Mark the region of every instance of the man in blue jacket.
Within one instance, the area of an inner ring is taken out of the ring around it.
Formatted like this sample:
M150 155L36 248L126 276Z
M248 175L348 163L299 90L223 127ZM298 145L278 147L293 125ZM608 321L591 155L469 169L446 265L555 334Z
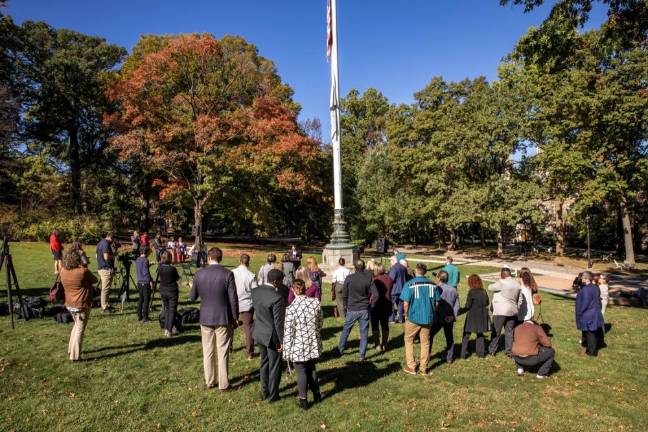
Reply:
M406 267L399 262L397 254L391 257L391 267L389 273L389 277L392 279L393 283L391 294L392 300L392 308L394 309L390 321L394 322L403 323L403 305L400 297L404 286L408 279L408 275Z
M575 314L577 327L582 333L582 341L586 347L586 354L589 356L597 356L599 344L600 345L599 334L603 334L601 330L604 326L604 319L601 311L600 294L598 286L593 283L593 276L591 272L585 271L581 277L583 286L579 291L576 297Z

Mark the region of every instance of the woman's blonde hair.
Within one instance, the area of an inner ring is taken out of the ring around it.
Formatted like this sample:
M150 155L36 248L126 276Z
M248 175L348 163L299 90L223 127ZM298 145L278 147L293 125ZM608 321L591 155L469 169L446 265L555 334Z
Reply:
M370 271L374 272L376 268L376 261L373 259L369 259L367 262L366 269Z
M307 259L307 268L312 272L319 271L319 269L317 261L315 257L313 256L309 256Z
M308 273L307 269L302 266L297 270L295 274L295 278L304 281L304 282L306 289L310 288L312 284L312 281L308 275Z

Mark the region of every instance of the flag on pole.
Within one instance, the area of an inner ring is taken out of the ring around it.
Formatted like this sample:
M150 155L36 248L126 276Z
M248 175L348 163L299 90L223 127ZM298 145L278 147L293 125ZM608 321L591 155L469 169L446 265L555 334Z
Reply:
M327 46L326 50L327 56L327 60L330 61L333 44L333 18L332 13L333 13L331 4L331 0L327 0Z

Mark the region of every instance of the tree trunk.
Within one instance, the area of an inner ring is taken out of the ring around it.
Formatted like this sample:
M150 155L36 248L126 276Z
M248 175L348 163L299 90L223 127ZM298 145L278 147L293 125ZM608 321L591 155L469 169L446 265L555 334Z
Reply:
M497 230L497 256L501 258L504 254L504 239L502 227L500 225Z
M482 248L485 248L486 246L485 235L485 231L483 226L481 224L480 227L480 243Z
M443 241L443 229L441 225L439 225L441 224L437 225L437 235L438 245L438 249L442 249Z
M195 242L196 250L203 252L202 251L202 245L203 241L202 230L203 208L203 202L199 199L194 200L194 224L196 228Z
M563 211L564 203L563 201L560 201L556 210L555 232L556 240L556 256L563 256L565 251L565 224Z
M450 232L450 242L447 249L449 251L453 251L457 249L457 230L453 228Z
M620 206L621 210L623 229L624 234L625 254L625 263L633 266L636 264L635 260L633 240L632 231L632 226L630 216L628 212L626 204L625 199L622 199Z
M81 203L81 172L80 153L78 137L78 131L76 127L71 127L68 129L69 141L68 155L71 180L71 193L72 207L76 215L80 215L82 206Z

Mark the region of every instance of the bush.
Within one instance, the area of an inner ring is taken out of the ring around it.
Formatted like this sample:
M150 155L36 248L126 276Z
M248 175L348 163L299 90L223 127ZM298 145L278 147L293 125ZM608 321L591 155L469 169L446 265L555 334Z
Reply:
M49 236L54 229L58 230L64 243L77 239L86 244L94 244L99 241L103 232L110 228L108 224L90 216L53 215L42 212L28 212L30 213L18 214L11 218L4 218L6 225L10 225L11 234L19 240L48 241Z

